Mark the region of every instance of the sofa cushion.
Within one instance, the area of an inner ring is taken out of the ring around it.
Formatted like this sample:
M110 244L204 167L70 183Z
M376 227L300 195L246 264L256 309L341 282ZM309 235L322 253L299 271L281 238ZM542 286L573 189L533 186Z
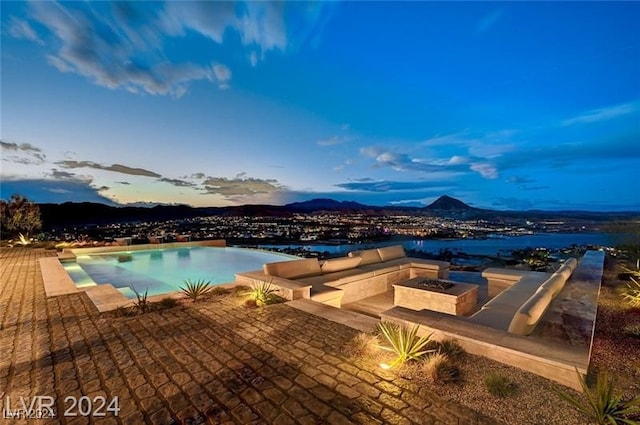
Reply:
M407 257L403 247L400 245L395 245L391 246L377 249L379 255L382 261L386 261L400 258Z
M269 263L263 265L263 270L265 274L275 276L292 279L310 276L321 275L321 270L320 265L316 257L311 259L305 259L289 261Z
M555 298L560 292L563 288L565 284L567 279L568 278L561 274L554 274L541 285L538 291L546 290L550 291L552 298Z
M565 280L569 278L571 274L577 265L577 261L575 258L571 258L564 263L554 274L557 275L562 275L565 279Z
M552 300L552 291L542 288L533 295L523 304L513 317L508 329L508 332L520 335L529 335L533 330L548 308Z
M418 268L436 270L446 270L450 268L450 263L445 261L433 260L423 259L419 258L407 257L407 261L410 261L411 267Z
M347 255L350 257L361 257L362 259L360 265L374 264L382 261L377 249L369 249L371 250L355 251L351 252Z
M358 266L363 259L360 257L343 257L339 258L331 259L324 261L321 265L321 270L323 274L335 272L345 270L352 269Z

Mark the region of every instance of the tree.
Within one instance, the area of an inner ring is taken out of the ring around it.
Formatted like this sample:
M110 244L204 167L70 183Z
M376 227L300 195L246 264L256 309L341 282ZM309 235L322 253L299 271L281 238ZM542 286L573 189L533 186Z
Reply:
M0 225L3 232L7 232L11 234L22 233L28 235L34 231L40 229L42 225L40 214L40 210L38 205L28 200L25 196L17 194L13 194L9 201L0 200Z

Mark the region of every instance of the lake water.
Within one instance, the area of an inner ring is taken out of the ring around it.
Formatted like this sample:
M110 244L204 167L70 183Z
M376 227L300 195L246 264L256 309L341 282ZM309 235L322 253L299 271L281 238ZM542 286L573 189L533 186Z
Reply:
M335 254L345 254L350 251L400 244L406 249L413 249L436 253L442 249L448 249L452 251L460 251L468 254L485 255L497 255L499 252L504 255L515 249L532 248L543 248L556 249L568 247L574 244L579 245L589 245L612 246L622 241L622 235L605 233L546 233L518 236L499 236L483 239L424 240L411 240L394 242L390 241L377 243L333 245L313 244L306 244L260 245L261 247L274 248L301 248L314 251L325 251Z

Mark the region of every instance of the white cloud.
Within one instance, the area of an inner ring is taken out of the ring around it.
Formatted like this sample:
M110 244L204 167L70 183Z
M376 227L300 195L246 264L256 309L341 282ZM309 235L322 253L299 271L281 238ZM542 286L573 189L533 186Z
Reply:
M492 165L487 163L475 163L470 166L470 169L479 173L483 177L487 179L494 179L498 178L498 172L496 168Z
M586 124L609 120L622 116L634 113L639 110L639 106L637 102L633 103L628 103L606 107L589 111L586 113L563 121L563 126L569 126L577 124Z
M42 35L55 38L54 43L47 43L55 49L46 53L47 62L61 72L80 74L96 84L111 89L123 89L130 92L179 97L186 93L191 82L201 80L215 82L221 90L229 88L232 74L228 66L220 63L212 56L200 55L192 61L172 61L164 44L170 39L172 46L178 45L189 32L195 32L218 44L233 43L234 38L227 37L229 32L235 32L239 37L243 56L254 66L265 57L266 52L274 50L285 51L289 45L284 16L284 2L242 2L238 3L211 1L189 2L168 1L159 10L141 6L135 2L117 2L100 11L84 3L29 2L30 19L47 30ZM9 32L12 36L43 43L29 22L12 17L9 23ZM300 27L316 28L324 20L324 14L309 15L305 13L305 5L287 7L295 11L300 19Z

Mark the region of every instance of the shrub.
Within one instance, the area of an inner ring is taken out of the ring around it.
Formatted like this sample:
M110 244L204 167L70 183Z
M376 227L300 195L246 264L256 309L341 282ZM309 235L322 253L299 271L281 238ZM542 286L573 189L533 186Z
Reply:
M354 356L373 356L375 352L379 345L378 335L362 332L352 339L347 346L348 353Z
M628 302L631 307L640 308L640 280L636 280L636 279L630 276L631 283L627 284L627 289L623 295L624 299Z
M497 397L503 398L515 394L517 387L515 383L511 381L508 377L492 372L485 377L484 383L489 393Z
M175 307L178 305L178 301L175 299L170 297L166 297L164 298L163 298L157 303L159 307L164 308L166 309Z
M418 337L417 334L419 328L418 324L410 328L405 325L399 325L395 323L383 321L378 324L378 329L389 345L384 345L378 346L382 349L397 354L397 358L388 367L394 367L403 363L408 360L415 360L419 358L423 355L434 351L427 348L432 335Z
M576 409L600 425L610 424L611 425L621 424L636 425L640 424L638 421L630 418L632 415L636 415L640 413L640 397L636 397L627 401L622 401L622 397L614 394L614 385L613 381L609 381L607 372L603 371L599 372L596 379L595 391L591 393L585 381L576 369L583 392L587 399L586 402L577 399L564 392L560 391L559 395L568 402Z
M196 281L192 281L188 279L184 281L184 286L180 287L181 292L189 298L195 303L198 299L202 299L204 297L209 294L212 289L210 285L210 281L205 281L201 279Z
M439 351L428 356L422 363L421 370L427 380L433 383L439 382L446 383L454 382L458 381L460 373L458 368L450 362L447 356Z
M462 348L456 340L452 339L447 339L441 341L437 343L437 350L451 359L461 358L465 353L464 349Z
M216 286L212 288L209 294L209 295L214 296L218 296L227 295L232 291L229 289L224 287Z

